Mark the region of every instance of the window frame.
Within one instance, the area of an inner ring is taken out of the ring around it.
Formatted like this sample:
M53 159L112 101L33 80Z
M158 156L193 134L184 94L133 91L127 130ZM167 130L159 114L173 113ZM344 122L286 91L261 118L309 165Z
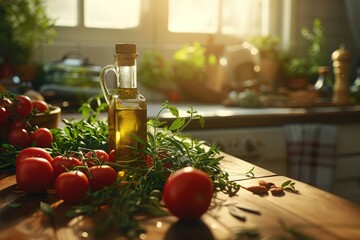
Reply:
M196 41L206 44L210 37L215 44L230 45L239 43L248 39L248 36L239 36L223 34L219 24L217 33L186 33L170 32L168 29L168 0L141 0L142 9L140 23L139 27L128 29L110 29L88 28L83 25L83 0L77 0L79 5L78 12L78 26L74 27L55 26L58 35L53 44L42 47L34 58L40 62L56 61L60 59L64 53L77 51L87 55L98 64L103 65L112 61L115 42L132 42L138 45L139 56L142 56L142 51L149 49L157 49L163 52L165 56L171 58L174 51L180 48L185 44L189 44ZM269 30L269 34L274 34L282 37L288 30L284 30L281 19L284 13L283 2L288 0L270 0Z

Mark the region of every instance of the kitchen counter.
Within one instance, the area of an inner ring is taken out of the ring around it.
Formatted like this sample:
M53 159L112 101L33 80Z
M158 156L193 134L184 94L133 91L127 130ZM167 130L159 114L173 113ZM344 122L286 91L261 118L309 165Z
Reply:
M256 195L246 190L245 187L257 185L260 179L272 182L279 186L285 181L292 180L287 177L278 175L256 165L253 172L255 177L247 176L246 172L254 166L247 162L224 153L220 153L224 156L222 163L223 169L229 172L232 180L236 181L243 187L234 198L218 193L207 213L202 216L201 220L193 223L179 222L176 217L172 216L153 218L143 218L139 220L146 230L146 234L142 235L140 239L150 239L181 240L185 239L220 240L236 240L236 234L256 233L265 238L271 237L275 238L305 235L313 237L312 239L360 239L360 206L341 198L295 180L295 187L299 193L285 192L284 196L275 196L268 194L262 196ZM65 217L63 213L71 207L64 204L54 195L40 196L26 196L17 189L14 175L1 173L0 178L0 239L56 239L60 240L77 239L96 239L92 227L97 224L96 215L72 218ZM55 216L49 217L39 210L40 201L46 202L54 207ZM240 210L241 220L229 213L229 206L236 205L257 211L253 212ZM110 231L98 239L125 239ZM7 206L13 202L21 205L15 208Z
M282 108L278 107L256 108L228 107L218 104L204 104L194 103L184 104L170 103L178 108L181 117L188 117L187 110L189 110L189 104L201 115L205 118L205 124L204 129L213 129L236 128L251 127L274 126L281 126L288 123L343 123L360 122L360 105L346 106L318 107L312 107L304 108L300 107L294 108ZM148 105L148 118L154 118L161 108L163 104L151 102ZM62 118L70 119L73 118L79 118L79 113L62 113ZM161 119L171 121L173 117L170 112L166 111L160 115ZM188 130L192 129L196 130L201 128L198 122L194 121L187 128ZM107 117L105 113L103 117Z
M189 104L201 115L205 118L205 129L224 128L258 127L265 126L278 126L290 123L339 123L360 122L360 105L348 106L313 107L303 108L300 107L296 108L254 108L228 107L221 105ZM148 103L148 117L154 117L162 105L154 103ZM187 104L173 104L180 110L180 116L187 116L186 111L189 109ZM198 129L200 125L197 122L189 125L188 129ZM171 118L171 113L165 113L160 116L165 119Z

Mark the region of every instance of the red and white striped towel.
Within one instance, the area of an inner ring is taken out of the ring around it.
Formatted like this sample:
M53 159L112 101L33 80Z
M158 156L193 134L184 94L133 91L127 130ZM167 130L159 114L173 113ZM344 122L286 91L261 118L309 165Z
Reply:
M287 162L288 176L292 178L312 185L330 192L333 184L333 174L335 165L335 161L337 141L337 128L335 125L321 124L290 124L284 126L285 137L287 149Z

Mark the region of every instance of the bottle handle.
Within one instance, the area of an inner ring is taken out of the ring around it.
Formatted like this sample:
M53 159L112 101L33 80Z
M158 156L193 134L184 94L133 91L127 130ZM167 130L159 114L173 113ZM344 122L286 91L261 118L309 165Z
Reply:
M108 72L109 71L113 71L116 75L116 72L115 65L111 64L112 65L108 65L103 68L100 73L100 85L106 101L108 104L109 105L110 105L111 99L111 95L108 88L106 84L106 75Z

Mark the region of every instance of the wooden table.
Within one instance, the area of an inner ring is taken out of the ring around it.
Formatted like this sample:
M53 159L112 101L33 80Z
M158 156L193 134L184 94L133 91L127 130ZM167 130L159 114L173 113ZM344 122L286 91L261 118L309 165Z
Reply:
M282 236L298 233L307 235L317 239L360 239L360 206L341 198L303 183L296 181L295 186L299 194L286 192L284 196L274 196L270 194L262 196L256 195L242 188L235 197L230 198L221 193L217 195L208 211L199 222L189 224L177 221L176 217L172 216L142 220L147 232L141 239L192 240L190 239L211 240L217 239L221 240L242 239L235 236L245 232L259 233L263 237L274 237L271 239L278 239ZM59 217L50 218L39 210L40 200L56 207L56 211L61 212L66 211L68 207L61 203L54 195L38 196L24 196L17 190L15 176L7 174L0 174L0 239L14 239L18 240L25 239L95 239L92 230L96 223L92 217L63 218ZM238 182L241 186L246 187L258 184L259 179L270 181L279 186L290 178L277 175L271 172L223 153L225 157L221 166L230 173L230 178ZM259 213L253 213L239 210L245 219L240 220L229 213L229 206L236 205L259 211ZM101 239L126 239L109 233L109 236L102 236ZM18 208L12 208L7 205L15 200L22 205ZM245 173L253 168L253 177Z

